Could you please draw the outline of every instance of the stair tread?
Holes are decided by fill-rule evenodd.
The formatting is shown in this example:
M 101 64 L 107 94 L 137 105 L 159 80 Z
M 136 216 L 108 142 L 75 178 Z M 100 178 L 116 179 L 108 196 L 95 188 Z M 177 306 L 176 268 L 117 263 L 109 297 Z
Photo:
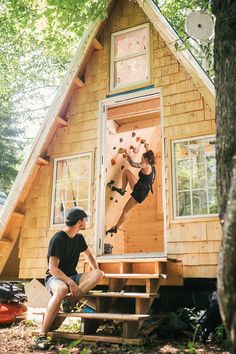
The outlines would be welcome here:
M 159 263 L 165 262 L 163 263 L 170 262 L 176 262 L 177 260 L 173 258 L 124 258 L 120 257 L 119 259 L 108 259 L 107 256 L 99 256 L 99 258 L 97 258 L 97 262 L 100 263 L 140 263 L 152 263 L 161 262 Z
M 107 278 L 118 278 L 125 279 L 123 278 L 136 279 L 143 279 L 152 278 L 156 279 L 161 278 L 166 278 L 167 276 L 166 274 L 148 273 L 112 273 L 105 273 L 104 277 Z
M 141 293 L 117 292 L 105 292 L 93 291 L 84 295 L 84 297 L 110 297 L 129 298 L 146 298 L 155 297 L 159 297 L 159 294 L 155 293 Z
M 106 313 L 102 313 L 92 312 L 94 313 L 79 312 L 65 313 L 59 312 L 56 317 L 77 317 L 91 319 L 103 319 L 118 320 L 125 321 L 123 320 L 130 321 L 135 321 L 147 319 L 151 316 L 150 315 L 144 314 L 134 314 Z M 44 315 L 44 311 L 39 313 L 33 313 L 39 315 Z
M 82 338 L 80 339 L 87 341 L 103 342 L 118 343 L 118 344 L 127 343 L 135 345 L 140 345 L 144 343 L 144 339 L 142 338 L 126 338 L 115 336 L 94 335 L 87 335 L 80 333 L 63 332 L 59 331 L 49 331 L 48 334 L 49 336 L 57 338 L 62 338 L 73 339 L 73 340 Z M 33 336 L 37 336 L 41 333 L 38 331 L 33 330 L 32 332 L 31 332 Z

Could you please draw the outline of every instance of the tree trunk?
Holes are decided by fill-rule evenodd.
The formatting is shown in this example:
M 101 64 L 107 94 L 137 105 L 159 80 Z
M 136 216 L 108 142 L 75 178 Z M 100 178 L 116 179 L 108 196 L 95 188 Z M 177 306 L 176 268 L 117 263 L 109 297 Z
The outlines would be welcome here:
M 221 314 L 226 327 L 228 337 L 232 345 L 232 352 L 236 354 L 236 0 L 213 0 L 213 12 L 216 16 L 215 37 L 215 70 L 216 100 L 217 140 L 217 177 L 218 195 L 220 214 L 222 214 L 222 224 L 223 236 L 218 269 L 218 286 Z

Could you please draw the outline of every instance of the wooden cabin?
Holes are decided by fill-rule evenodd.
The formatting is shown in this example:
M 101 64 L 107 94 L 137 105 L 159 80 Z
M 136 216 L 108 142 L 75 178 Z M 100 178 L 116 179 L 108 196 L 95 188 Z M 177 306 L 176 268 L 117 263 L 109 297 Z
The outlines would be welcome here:
M 221 231 L 217 215 L 215 153 L 215 95 L 213 83 L 187 49 L 180 51 L 176 49 L 181 40 L 151 0 L 132 1 L 118 0 L 110 2 L 108 18 L 104 21 L 98 20 L 89 26 L 81 41 L 63 82 L 43 124 L 21 168 L 1 213 L 0 256 L 0 270 L 2 278 L 43 278 L 46 265 L 47 246 L 52 235 L 63 227 L 65 210 L 77 204 L 91 212 L 88 228 L 85 233 L 87 241 L 101 261 L 112 260 L 166 258 L 177 259 L 183 263 L 183 278 L 216 278 L 216 268 L 221 236 Z M 105 235 L 105 230 L 114 225 L 129 195 L 129 190 L 123 198 L 108 187 L 112 179 L 119 186 L 123 168 L 128 168 L 129 164 L 118 149 L 127 148 L 135 160 L 139 161 L 144 150 L 140 139 L 146 139 L 155 153 L 157 174 L 154 184 L 154 193 L 149 193 L 148 198 L 134 209 L 126 223 L 113 238 Z M 113 246 L 111 254 L 104 254 L 105 243 Z M 131 168 L 135 174 L 137 169 Z M 81 261 L 80 268 L 84 267 Z

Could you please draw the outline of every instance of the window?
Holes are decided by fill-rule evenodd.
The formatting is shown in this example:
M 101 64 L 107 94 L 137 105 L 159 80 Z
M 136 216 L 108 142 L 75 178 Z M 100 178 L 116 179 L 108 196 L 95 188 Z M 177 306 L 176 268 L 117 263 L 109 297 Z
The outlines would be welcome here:
M 91 171 L 92 153 L 87 153 L 72 157 L 55 159 L 54 166 L 53 194 L 52 199 L 52 203 L 51 224 L 56 225 L 63 224 L 65 220 L 65 211 L 72 207 L 78 206 L 90 211 L 91 189 L 92 180 L 91 179 Z
M 150 80 L 150 59 L 149 30 L 149 24 L 139 26 L 118 32 L 112 34 L 111 41 L 111 90 L 130 85 L 140 83 L 144 83 Z
M 215 148 L 215 137 L 203 137 L 190 140 L 184 140 L 173 142 L 173 160 L 174 182 L 173 186 L 174 204 L 174 214 L 175 218 L 181 217 L 204 216 L 215 214 L 218 212 L 216 185 L 216 171 Z

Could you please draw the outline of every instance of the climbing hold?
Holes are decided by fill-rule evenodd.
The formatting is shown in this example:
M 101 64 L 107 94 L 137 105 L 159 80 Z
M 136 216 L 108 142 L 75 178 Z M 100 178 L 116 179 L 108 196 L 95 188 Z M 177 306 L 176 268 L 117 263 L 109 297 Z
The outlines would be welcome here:
M 134 132 L 132 132 L 132 137 L 135 137 L 136 133 Z
M 136 137 L 136 140 L 137 142 L 141 140 L 141 138 L 140 137 Z
M 111 197 L 110 196 L 110 200 L 113 200 L 115 198 Z
M 123 164 L 121 167 L 121 170 L 123 170 L 125 166 Z
M 126 158 L 128 156 L 125 154 L 123 154 L 123 158 Z
M 121 136 L 120 141 L 120 143 L 123 142 L 123 138 Z
M 131 144 L 130 149 L 134 149 L 134 146 L 132 145 Z
M 144 144 L 146 140 L 145 139 L 141 139 L 141 144 Z
M 117 164 L 116 163 L 115 159 L 111 159 L 111 164 L 113 165 Z
M 115 200 L 115 203 L 118 203 L 118 200 Z
M 112 186 L 115 182 L 116 181 L 112 180 L 111 181 L 107 183 L 107 187 L 112 188 Z
M 124 148 L 119 148 L 118 153 L 120 154 L 126 152 L 126 149 Z
M 133 150 L 133 151 L 136 155 L 139 151 L 139 147 L 135 147 Z
M 116 147 L 113 147 L 113 150 L 116 150 Z

